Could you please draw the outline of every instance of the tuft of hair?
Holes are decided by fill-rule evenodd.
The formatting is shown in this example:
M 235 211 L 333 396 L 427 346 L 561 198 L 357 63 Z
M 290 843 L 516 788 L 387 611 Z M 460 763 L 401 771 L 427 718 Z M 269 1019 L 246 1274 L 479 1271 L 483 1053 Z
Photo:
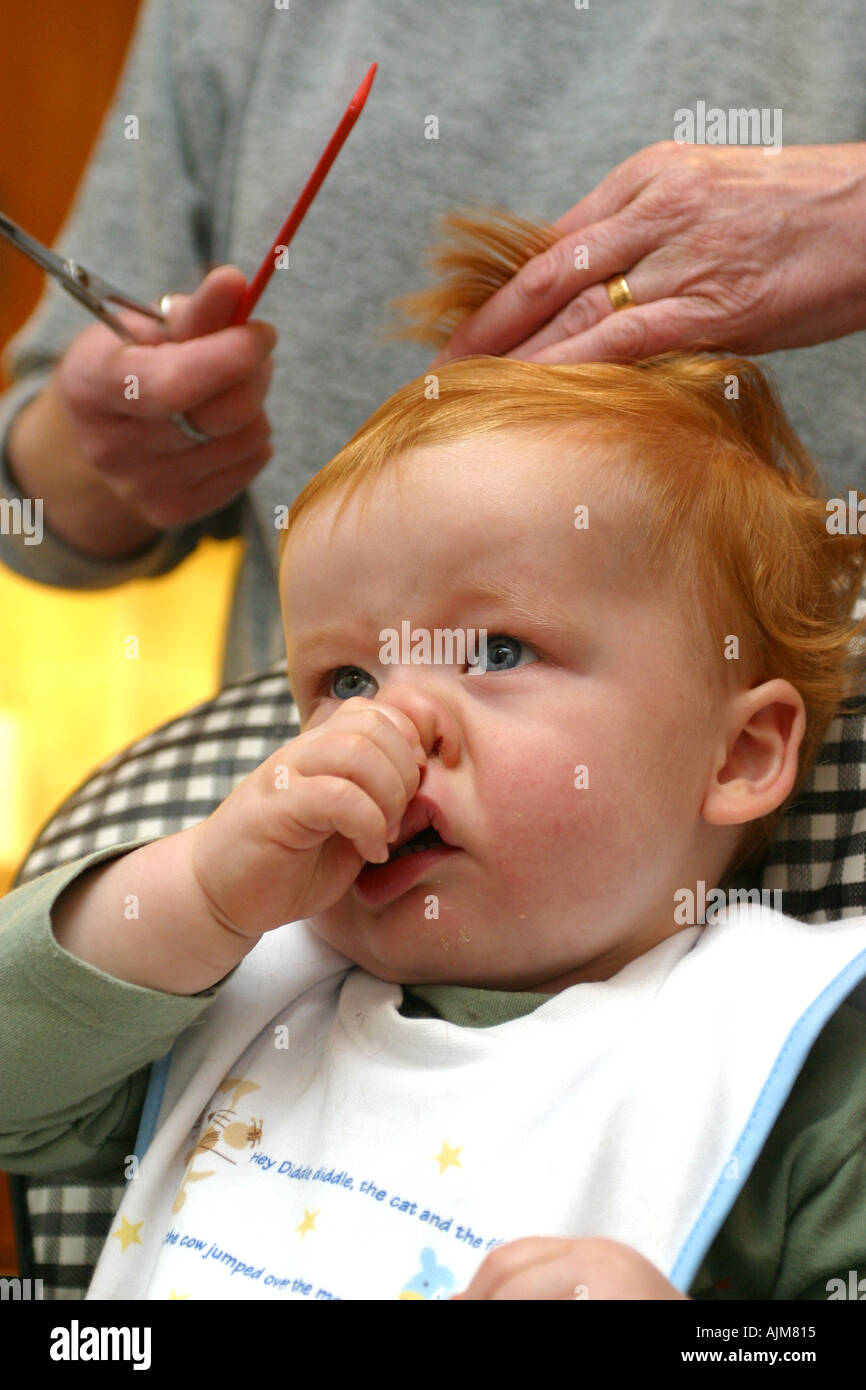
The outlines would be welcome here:
M 281 558 L 299 521 L 320 502 L 339 499 L 334 525 L 355 495 L 362 509 L 379 476 L 387 470 L 399 481 L 399 456 L 417 447 L 446 443 L 509 429 L 534 430 L 560 447 L 572 439 L 606 443 L 611 486 L 634 504 L 635 543 L 649 581 L 672 580 L 699 661 L 705 661 L 714 686 L 748 688 L 777 677 L 791 682 L 803 699 L 807 719 L 794 787 L 775 812 L 747 824 L 724 875 L 755 872 L 783 814 L 802 788 L 834 715 L 859 708 L 866 692 L 866 614 L 854 614 L 866 574 L 866 535 L 831 532 L 827 494 L 817 466 L 791 427 L 771 377 L 750 360 L 734 353 L 673 352 L 635 361 L 545 364 L 485 355 L 464 357 L 406 383 L 377 409 L 333 459 L 312 478 L 293 503 L 281 542 Z M 390 301 L 411 323 L 391 325 L 385 336 L 410 338 L 441 348 L 461 322 L 533 259 L 563 238 L 550 224 L 528 221 L 498 207 L 446 213 L 439 226 L 450 242 L 429 249 L 428 260 L 446 278 L 442 284 Z

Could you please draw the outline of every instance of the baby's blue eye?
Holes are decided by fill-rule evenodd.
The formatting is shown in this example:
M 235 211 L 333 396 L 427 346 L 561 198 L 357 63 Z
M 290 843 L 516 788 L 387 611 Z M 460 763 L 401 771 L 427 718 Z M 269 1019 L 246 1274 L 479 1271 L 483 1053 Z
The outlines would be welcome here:
M 469 662 L 470 672 L 488 672 L 515 669 L 520 662 L 520 654 L 532 655 L 533 649 L 521 640 L 505 634 L 497 634 L 479 642 L 478 663 Z M 508 659 L 517 656 L 511 663 Z
M 377 683 L 363 669 L 353 666 L 344 666 L 337 669 L 333 677 L 332 686 L 333 691 L 337 698 L 351 698 L 362 693 L 359 683 L 348 684 L 343 695 L 336 690 L 337 684 L 346 673 L 355 676 L 359 675 L 365 680 L 375 685 Z
M 479 637 L 474 645 L 469 647 L 467 654 L 467 666 L 469 674 L 514 670 L 520 665 L 539 659 L 531 646 L 520 639 L 504 634 L 498 634 L 486 639 Z M 363 687 L 367 685 L 373 687 L 373 695 L 378 688 L 377 682 L 363 668 L 348 665 L 336 668 L 330 683 L 329 694 L 339 699 L 347 699 L 366 693 Z M 477 646 L 477 660 L 474 654 Z

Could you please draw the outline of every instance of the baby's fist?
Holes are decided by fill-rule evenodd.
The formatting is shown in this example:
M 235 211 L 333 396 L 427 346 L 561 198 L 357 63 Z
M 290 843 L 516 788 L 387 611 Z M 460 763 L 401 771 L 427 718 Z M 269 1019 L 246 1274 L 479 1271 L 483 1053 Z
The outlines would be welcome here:
M 387 840 L 396 839 L 406 807 L 418 788 L 426 756 L 414 723 L 400 710 L 356 696 L 337 705 L 333 711 L 278 750 L 245 779 L 198 828 L 192 842 L 193 871 L 218 923 L 242 936 L 256 937 L 275 927 L 325 911 L 342 897 L 367 861 L 383 862 L 388 856 Z

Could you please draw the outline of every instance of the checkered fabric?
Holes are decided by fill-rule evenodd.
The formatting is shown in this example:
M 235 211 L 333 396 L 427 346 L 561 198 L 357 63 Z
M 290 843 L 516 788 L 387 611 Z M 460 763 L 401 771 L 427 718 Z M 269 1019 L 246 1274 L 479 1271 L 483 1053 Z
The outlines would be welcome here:
M 17 885 L 103 846 L 173 833 L 202 821 L 247 774 L 298 731 L 297 713 L 282 665 L 276 665 L 261 674 L 230 685 L 217 696 L 159 728 L 105 763 L 65 802 L 39 834 L 16 879 Z M 738 881 L 737 887 L 782 891 L 781 908 L 788 915 L 816 923 L 866 913 L 866 713 L 841 713 L 829 727 L 817 764 L 782 822 L 755 882 Z M 43 1279 L 45 1298 L 82 1299 L 124 1187 L 12 1177 L 23 1276 Z M 850 999 L 866 1009 L 866 993 L 861 985 Z
M 16 886 L 97 849 L 131 840 L 162 837 L 199 823 L 260 763 L 299 731 L 298 716 L 287 681 L 284 664 L 278 663 L 263 673 L 226 687 L 219 695 L 155 730 L 103 764 L 70 796 L 40 832 L 16 878 Z M 42 1279 L 45 1299 L 82 1299 L 125 1188 L 89 1182 L 49 1181 L 11 1176 L 22 1275 Z

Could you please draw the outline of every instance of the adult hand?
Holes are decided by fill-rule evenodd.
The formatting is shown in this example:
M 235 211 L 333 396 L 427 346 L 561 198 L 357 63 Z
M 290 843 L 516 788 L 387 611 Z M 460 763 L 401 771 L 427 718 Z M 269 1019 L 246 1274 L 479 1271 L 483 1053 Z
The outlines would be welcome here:
M 241 271 L 224 265 L 212 271 L 192 295 L 171 295 L 165 328 L 133 311 L 121 311 L 119 317 L 143 344 L 127 345 L 101 322 L 84 329 L 71 343 L 54 374 L 54 387 L 74 427 L 76 442 L 83 457 L 127 507 L 158 530 L 199 518 L 229 503 L 271 458 L 270 427 L 263 406 L 272 374 L 276 329 L 261 320 L 233 327 L 230 321 L 246 284 Z M 213 437 L 203 444 L 190 440 L 170 418 L 176 412 L 184 413 L 195 427 Z
M 427 371 L 457 357 L 483 353 L 548 363 L 643 358 L 674 349 L 721 349 L 752 355 L 824 342 L 866 328 L 866 143 L 785 147 L 771 154 L 764 147 L 686 145 L 667 140 L 649 146 L 624 161 L 553 226 L 564 235 L 554 246 L 531 260 L 459 327 Z M 614 311 L 604 282 L 623 273 L 636 304 Z M 577 269 L 579 247 L 586 247 L 587 267 Z

